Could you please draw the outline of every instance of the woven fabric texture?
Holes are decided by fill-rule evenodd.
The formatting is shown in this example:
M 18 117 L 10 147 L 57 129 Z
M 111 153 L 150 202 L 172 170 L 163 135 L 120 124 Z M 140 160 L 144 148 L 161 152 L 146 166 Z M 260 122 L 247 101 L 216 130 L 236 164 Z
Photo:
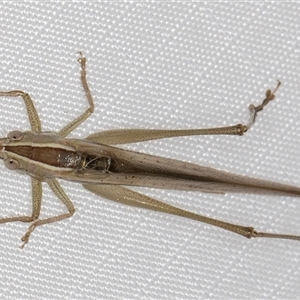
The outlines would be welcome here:
M 79 139 L 101 130 L 128 128 L 190 128 L 224 126 L 248 121 L 248 104 L 258 104 L 264 99 L 266 89 L 275 87 L 279 78 L 282 82 L 275 99 L 260 114 L 254 127 L 244 137 L 228 136 L 210 136 L 177 138 L 127 145 L 124 148 L 183 160 L 241 174 L 300 186 L 300 141 L 298 132 L 300 120 L 300 61 L 299 57 L 300 11 L 298 3 L 168 3 L 97 3 L 93 2 L 33 3 L 1 2 L 0 7 L 0 91 L 23 90 L 31 95 L 41 119 L 44 131 L 57 131 L 82 113 L 88 106 L 79 78 L 78 51 L 83 51 L 87 59 L 88 79 L 95 103 L 95 113 L 69 136 Z M 300 298 L 300 244 L 292 241 L 263 239 L 249 240 L 217 228 L 178 217 L 120 205 L 86 192 L 79 183 L 61 182 L 76 208 L 76 213 L 71 219 L 37 228 L 33 233 L 27 246 L 22 251 L 18 247 L 29 225 L 21 222 L 1 224 L 0 245 L 0 299 L 125 299 L 274 298 Z M 215 218 L 248 226 L 264 231 L 300 234 L 299 214 L 300 202 L 298 198 L 235 194 L 220 195 L 139 188 L 134 189 L 179 207 Z M 0 182 L 0 216 L 31 215 L 30 178 L 7 170 L 1 163 Z M 12 130 L 29 130 L 29 124 L 22 99 L 3 97 L 1 103 L 0 132 L 2 137 Z M 62 213 L 65 209 L 45 184 L 44 188 L 41 219 Z

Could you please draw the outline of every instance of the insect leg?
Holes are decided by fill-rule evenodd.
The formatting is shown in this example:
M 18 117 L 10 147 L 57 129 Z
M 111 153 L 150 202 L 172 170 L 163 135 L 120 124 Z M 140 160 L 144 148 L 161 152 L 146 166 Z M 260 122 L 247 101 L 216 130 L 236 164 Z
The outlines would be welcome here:
M 200 135 L 226 134 L 235 135 L 240 135 L 243 130 L 242 126 L 240 123 L 239 125 L 227 127 L 216 128 L 194 129 L 165 130 L 155 129 L 125 129 L 104 131 L 97 133 L 92 134 L 85 138 L 86 139 L 91 141 L 108 145 L 122 144 L 139 142 L 152 140 L 165 138 L 185 136 Z
M 27 244 L 30 236 L 34 229 L 38 226 L 59 221 L 70 217 L 74 214 L 75 210 L 75 209 L 71 201 L 62 188 L 56 179 L 53 180 L 48 182 L 47 182 L 49 186 L 54 193 L 63 203 L 67 208 L 69 212 L 61 215 L 56 216 L 41 220 L 37 220 L 36 222 L 32 223 L 25 235 L 22 238 L 23 243 L 21 247 L 22 248 Z M 34 194 L 34 190 L 33 188 L 33 192 Z
M 246 227 L 214 219 L 193 213 L 173 206 L 157 200 L 147 196 L 126 188 L 116 185 L 101 185 L 83 184 L 83 187 L 95 194 L 113 201 L 128 205 L 152 210 L 171 214 L 202 222 L 225 229 L 248 238 L 261 237 L 278 238 L 298 240 L 300 241 L 300 236 L 289 235 L 281 234 L 274 234 L 268 233 L 258 232 L 251 227 Z
M 81 52 L 79 52 L 80 56 L 81 57 L 77 60 L 80 64 L 81 68 L 81 79 L 82 85 L 88 101 L 89 103 L 89 108 L 81 115 L 75 119 L 62 129 L 59 133 L 60 137 L 65 137 L 83 122 L 94 112 L 94 104 L 92 96 L 89 88 L 88 85 L 86 77 L 86 59 Z
M 4 92 L 0 92 L 0 96 L 16 97 L 20 96 L 23 98 L 27 111 L 27 112 L 31 127 L 31 131 L 35 133 L 37 132 L 41 132 L 41 122 L 35 107 L 32 100 L 28 94 L 22 91 L 18 90 L 13 90 L 15 91 Z
M 31 179 L 32 183 L 32 214 L 29 218 L 29 216 L 20 216 L 0 219 L 0 223 L 4 223 L 17 221 L 26 222 L 32 222 L 38 218 L 40 213 L 42 194 L 42 186 L 41 182 L 36 179 L 33 178 Z
M 249 130 L 254 123 L 258 112 L 262 110 L 269 102 L 275 98 L 275 93 L 281 83 L 279 81 L 277 87 L 272 91 L 268 89 L 266 93 L 266 97 L 263 101 L 262 104 L 256 107 L 253 105 L 249 105 L 250 114 L 250 118 L 247 125 L 239 124 L 233 126 L 229 126 L 216 128 L 192 129 L 170 130 L 148 129 L 125 129 L 105 131 L 100 132 L 89 135 L 86 139 L 99 143 L 108 144 L 106 145 L 122 144 L 139 142 L 157 139 L 175 137 L 183 136 L 200 135 L 242 135 Z

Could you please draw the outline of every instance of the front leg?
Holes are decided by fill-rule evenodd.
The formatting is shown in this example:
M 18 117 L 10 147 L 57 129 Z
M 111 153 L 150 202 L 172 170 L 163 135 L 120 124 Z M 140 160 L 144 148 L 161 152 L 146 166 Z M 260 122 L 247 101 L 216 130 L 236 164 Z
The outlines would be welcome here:
M 41 122 L 35 107 L 32 100 L 28 94 L 22 91 L 18 90 L 13 90 L 15 91 L 4 92 L 0 92 L 0 96 L 16 97 L 21 96 L 23 99 L 26 107 L 29 120 L 31 127 L 31 132 L 36 133 L 41 132 Z
M 26 233 L 22 238 L 23 243 L 21 247 L 22 249 L 27 244 L 30 236 L 34 229 L 39 226 L 46 224 L 57 222 L 70 217 L 74 214 L 75 210 L 74 206 L 71 201 L 62 188 L 59 183 L 55 178 L 54 180 L 47 182 L 49 186 L 53 192 L 66 207 L 68 211 L 68 213 L 62 214 L 57 216 L 51 217 L 45 219 L 37 220 L 39 214 L 39 210 L 37 215 L 35 215 L 35 219 L 36 221 L 31 224 Z M 40 203 L 39 201 L 39 205 L 36 205 L 36 210 L 38 206 L 40 210 Z M 35 190 L 33 185 L 33 196 Z M 37 194 L 38 194 L 42 195 L 36 190 Z M 31 220 L 27 221 L 26 219 L 26 222 L 30 222 Z
M 31 179 L 32 185 L 32 215 L 30 216 L 21 216 L 4 218 L 0 219 L 0 223 L 15 222 L 15 221 L 28 222 L 32 222 L 38 219 L 40 213 L 42 196 L 42 183 L 38 180 L 33 178 Z

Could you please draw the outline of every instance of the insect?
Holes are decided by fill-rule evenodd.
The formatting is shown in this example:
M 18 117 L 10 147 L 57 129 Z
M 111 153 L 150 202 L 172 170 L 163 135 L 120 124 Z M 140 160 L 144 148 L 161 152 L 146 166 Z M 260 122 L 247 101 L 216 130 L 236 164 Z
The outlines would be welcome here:
M 254 124 L 257 114 L 274 98 L 280 82 L 273 91 L 267 90 L 266 97 L 260 106 L 249 105 L 250 117 L 248 124 L 244 125 L 240 124 L 226 127 L 201 129 L 173 130 L 129 129 L 105 131 L 89 135 L 84 139 L 67 139 L 68 134 L 88 118 L 94 112 L 94 102 L 86 78 L 86 59 L 80 51 L 78 61 L 81 68 L 81 80 L 89 105 L 87 110 L 57 133 L 53 132 L 42 132 L 40 119 L 31 98 L 27 93 L 17 90 L 5 92 L 0 92 L 0 96 L 15 97 L 21 96 L 25 103 L 32 131 L 11 131 L 6 138 L 0 138 L 0 156 L 7 168 L 27 174 L 31 177 L 32 189 L 32 216 L 23 216 L 9 217 L 0 219 L 0 223 L 18 221 L 31 223 L 28 230 L 22 238 L 22 248 L 28 243 L 30 235 L 36 227 L 71 217 L 75 211 L 73 204 L 60 185 L 57 178 L 81 183 L 84 188 L 99 196 L 128 205 L 144 208 L 180 216 L 216 226 L 243 236 L 247 238 L 261 237 L 290 239 L 300 241 L 300 236 L 262 232 L 258 232 L 254 228 L 242 226 L 210 218 L 175 207 L 134 191 L 122 186 L 141 186 L 158 188 L 219 193 L 235 192 L 290 196 L 300 196 L 300 188 L 283 184 L 237 175 L 207 167 L 180 161 L 117 148 L 111 145 L 138 142 L 164 138 L 195 135 L 221 134 L 230 135 L 243 135 Z M 59 215 L 39 220 L 42 196 L 42 182 L 46 182 L 54 193 L 66 207 L 69 212 Z

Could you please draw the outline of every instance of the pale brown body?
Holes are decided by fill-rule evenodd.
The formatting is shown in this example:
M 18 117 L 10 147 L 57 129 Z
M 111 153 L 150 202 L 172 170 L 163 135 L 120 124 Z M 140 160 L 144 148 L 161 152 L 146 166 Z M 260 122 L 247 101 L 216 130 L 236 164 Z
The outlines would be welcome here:
M 139 129 L 110 131 L 93 134 L 84 139 L 65 139 L 70 132 L 84 121 L 94 111 L 94 104 L 86 80 L 85 64 L 86 60 L 80 52 L 81 78 L 90 106 L 87 111 L 64 128 L 59 133 L 41 132 L 41 124 L 37 113 L 29 95 L 21 91 L 0 92 L 0 96 L 22 96 L 25 102 L 31 126 L 32 132 L 11 132 L 8 137 L 0 140 L 0 158 L 4 159 L 5 164 L 8 168 L 18 170 L 26 173 L 32 177 L 33 211 L 31 216 L 23 216 L 0 219 L 0 223 L 15 221 L 33 222 L 28 231 L 22 239 L 25 245 L 35 227 L 70 217 L 75 211 L 74 206 L 59 184 L 56 178 L 82 183 L 85 188 L 96 194 L 121 203 L 168 213 L 208 223 L 247 237 L 268 237 L 300 240 L 300 236 L 256 232 L 252 227 L 245 227 L 209 218 L 177 208 L 121 186 L 142 186 L 158 188 L 217 193 L 235 192 L 240 193 L 253 193 L 288 196 L 300 196 L 300 188 L 282 184 L 247 177 L 189 163 L 116 148 L 109 145 L 129 143 L 175 136 L 213 134 L 232 134 L 241 135 L 249 129 L 254 122 L 257 114 L 268 102 L 274 99 L 274 91 L 267 91 L 266 98 L 259 107 L 250 106 L 250 120 L 248 125 L 239 125 L 219 128 L 183 130 L 143 130 Z M 41 182 L 48 182 L 51 189 L 66 206 L 69 212 L 58 216 L 38 221 L 41 206 L 42 192 Z

